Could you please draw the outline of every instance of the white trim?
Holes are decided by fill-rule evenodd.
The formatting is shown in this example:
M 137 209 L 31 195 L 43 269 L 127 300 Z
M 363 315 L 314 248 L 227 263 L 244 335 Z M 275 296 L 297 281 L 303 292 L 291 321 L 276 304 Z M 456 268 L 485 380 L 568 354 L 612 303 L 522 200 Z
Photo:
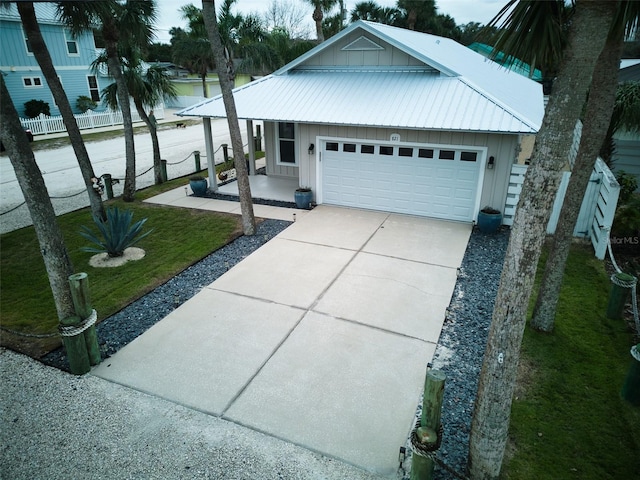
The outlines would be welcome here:
M 27 46 L 28 38 L 24 30 L 24 28 L 21 23 L 20 25 L 22 34 L 24 48 L 27 55 L 28 56 L 33 57 L 34 55 L 34 53 L 29 51 L 28 47 Z
M 474 204 L 474 219 L 480 209 L 480 204 L 483 188 L 487 157 L 488 147 L 484 146 L 463 145 L 410 142 L 395 142 L 380 140 L 360 138 L 336 137 L 324 136 L 315 136 L 316 154 L 316 184 L 314 188 L 317 205 L 323 203 L 323 196 L 322 181 L 323 175 L 322 154 L 326 142 L 348 142 L 401 147 L 405 146 L 412 147 L 434 149 L 434 158 L 436 150 L 474 151 L 479 153 L 478 164 L 478 179 Z
M 99 103 L 101 101 L 100 96 L 100 87 L 98 79 L 98 76 L 94 74 L 90 74 L 92 75 L 86 75 L 86 77 L 89 95 L 87 96 L 93 100 L 98 102 Z M 89 81 L 89 77 L 91 77 L 95 78 L 96 84 L 96 89 L 98 93 L 98 100 L 94 100 L 93 97 L 91 93 L 93 89 Z
M 44 83 L 41 76 L 37 75 L 39 76 L 24 76 L 20 78 L 22 78 L 22 82 L 23 88 L 30 89 L 42 88 L 44 87 Z M 26 79 L 30 79 L 32 84 L 30 85 L 26 85 L 25 81 Z M 35 85 L 35 79 L 38 79 L 40 83 L 39 85 Z
M 36 65 L 32 66 L 6 66 L 0 65 L 0 70 L 6 71 L 19 72 L 36 72 L 40 73 L 41 71 L 40 67 Z M 81 66 L 58 66 L 54 65 L 55 70 L 58 71 L 66 70 L 69 71 L 89 71 L 89 66 L 85 65 Z
M 275 138 L 276 162 L 276 166 L 293 167 L 300 167 L 300 156 L 298 151 L 297 151 L 299 143 L 299 131 L 298 123 L 290 121 L 283 122 L 275 122 L 274 134 Z M 282 123 L 289 123 L 293 124 L 294 128 L 294 136 L 293 140 L 295 163 L 285 162 L 280 161 L 280 147 L 279 124 Z M 290 140 L 289 138 L 284 140 Z
M 64 28 L 63 33 L 65 48 L 68 57 L 80 57 L 79 45 L 78 41 L 73 36 L 68 29 Z M 69 45 L 70 41 L 74 43 L 76 48 L 76 53 L 69 52 Z

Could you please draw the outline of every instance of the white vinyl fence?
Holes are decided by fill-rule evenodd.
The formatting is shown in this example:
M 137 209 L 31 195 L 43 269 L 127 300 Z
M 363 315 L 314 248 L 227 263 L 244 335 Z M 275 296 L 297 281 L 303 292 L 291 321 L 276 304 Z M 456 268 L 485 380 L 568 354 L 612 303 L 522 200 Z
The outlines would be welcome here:
M 88 110 L 86 113 L 74 115 L 80 129 L 90 129 L 109 126 L 120 125 L 123 123 L 121 110 L 116 111 L 108 110 L 97 112 Z M 35 135 L 62 132 L 66 132 L 62 116 L 47 116 L 41 113 L 38 117 L 31 119 L 20 118 L 23 128 L 28 129 Z M 154 107 L 154 116 L 158 119 L 164 119 L 164 105 Z M 131 111 L 133 123 L 142 121 L 136 109 Z
M 602 159 L 598 158 L 585 194 L 574 233 L 575 237 L 589 237 L 594 248 L 596 257 L 600 259 L 604 258 L 606 251 L 609 231 L 612 225 L 619 195 L 620 187 L 613 174 Z M 512 225 L 527 167 L 522 165 L 513 165 L 509 185 L 504 215 L 503 224 Z M 547 228 L 547 234 L 554 234 L 571 173 L 564 172 L 562 179 Z

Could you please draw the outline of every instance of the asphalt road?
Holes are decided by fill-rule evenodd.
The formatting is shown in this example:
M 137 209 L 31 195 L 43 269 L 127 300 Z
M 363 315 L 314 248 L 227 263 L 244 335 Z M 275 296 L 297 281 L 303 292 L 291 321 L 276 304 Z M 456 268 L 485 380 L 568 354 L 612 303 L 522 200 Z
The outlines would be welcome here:
M 89 205 L 86 193 L 76 194 L 84 191 L 84 183 L 71 145 L 64 147 L 34 152 L 37 163 L 41 170 L 57 215 Z M 195 171 L 195 162 L 192 153 L 197 150 L 201 152 L 201 167 L 206 168 L 204 134 L 202 123 L 184 128 L 163 128 L 158 133 L 161 155 L 169 163 L 167 168 L 169 179 L 189 174 Z M 0 233 L 5 233 L 32 224 L 26 205 L 19 206 L 25 201 L 8 157 L 5 151 L 0 157 Z M 125 178 L 124 136 L 112 139 L 86 142 L 87 149 L 97 177 L 109 172 L 113 178 Z M 136 163 L 136 170 L 139 174 L 150 168 L 153 164 L 151 137 L 146 131 L 135 135 Z M 228 129 L 225 119 L 211 121 L 216 163 L 222 161 L 222 150 L 218 148 L 223 143 L 230 144 Z M 153 183 L 153 170 L 137 178 L 137 188 L 145 187 Z M 114 186 L 114 195 L 122 194 L 123 182 Z M 240 122 L 245 146 L 247 143 L 245 122 Z

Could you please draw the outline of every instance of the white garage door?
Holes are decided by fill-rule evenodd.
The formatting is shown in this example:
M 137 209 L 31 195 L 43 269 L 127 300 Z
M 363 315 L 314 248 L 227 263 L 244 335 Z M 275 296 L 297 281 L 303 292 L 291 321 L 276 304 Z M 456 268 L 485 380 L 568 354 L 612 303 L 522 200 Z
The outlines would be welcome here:
M 322 203 L 465 221 L 473 221 L 477 192 L 482 151 L 472 149 L 416 145 L 382 145 L 361 141 L 335 142 L 324 142 L 322 156 Z

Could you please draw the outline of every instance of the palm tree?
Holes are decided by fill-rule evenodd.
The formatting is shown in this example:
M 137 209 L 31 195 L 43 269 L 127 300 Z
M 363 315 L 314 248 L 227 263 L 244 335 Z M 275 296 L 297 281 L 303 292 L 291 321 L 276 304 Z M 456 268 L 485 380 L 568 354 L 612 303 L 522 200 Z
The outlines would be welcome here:
M 219 34 L 215 12 L 215 1 L 203 0 L 202 7 L 203 17 L 211 47 L 214 55 L 229 127 L 237 177 L 242 216 L 243 231 L 245 235 L 255 235 L 256 227 L 246 161 L 244 154 L 242 138 L 232 90 L 232 82 L 223 66 L 225 62 L 223 46 Z
M 598 154 L 606 140 L 616 96 L 619 66 L 625 34 L 634 30 L 637 26 L 640 10 L 638 2 L 621 2 L 604 48 L 599 57 L 594 71 L 585 112 L 583 128 L 579 147 L 553 239 L 553 243 L 546 264 L 530 325 L 537 330 L 548 332 L 553 330 L 557 304 L 559 299 L 565 266 L 569 253 L 571 242 L 585 192 Z
M 494 47 L 494 53 L 504 52 L 514 59 L 518 59 L 530 65 L 532 73 L 537 68 L 542 71 L 543 81 L 550 83 L 556 77 L 566 43 L 568 20 L 572 13 L 572 7 L 566 4 L 564 0 L 553 0 L 541 2 L 528 0 L 524 1 L 510 0 L 487 25 L 481 35 L 489 38 Z M 507 28 L 499 28 L 496 35 L 496 27 L 501 24 Z M 514 32 L 521 32 L 523 35 L 515 35 Z
M 58 9 L 59 15 L 74 34 L 92 29 L 98 23 L 104 40 L 110 76 L 114 78 L 117 88 L 118 101 L 121 107 L 125 144 L 126 167 L 123 200 L 129 202 L 134 201 L 136 188 L 135 159 L 135 151 L 133 125 L 129 103 L 129 94 L 126 82 L 122 72 L 122 67 L 118 51 L 118 45 L 122 40 L 130 44 L 149 45 L 153 36 L 152 24 L 156 16 L 155 4 L 153 0 L 127 0 L 123 3 L 116 0 L 107 0 L 98 2 L 60 2 Z
M 280 68 L 311 49 L 316 45 L 313 41 L 292 39 L 287 31 L 280 28 L 276 28 L 266 34 L 260 41 L 252 41 L 244 36 L 241 37 L 239 49 L 242 60 L 238 68 L 238 70 L 256 75 L 266 75 Z
M 323 32 L 322 23 L 324 17 L 324 13 L 329 12 L 336 4 L 338 0 L 304 0 L 309 4 L 314 7 L 314 10 L 312 16 L 316 26 L 317 43 L 321 43 L 325 40 Z
M 357 3 L 351 12 L 351 21 L 354 22 L 358 20 L 363 20 L 383 23 L 385 22 L 380 22 L 381 16 L 381 7 L 374 1 L 363 1 L 358 3 Z
M 613 137 L 616 132 L 623 129 L 636 132 L 640 131 L 640 82 L 628 81 L 619 85 L 616 93 L 616 97 L 610 123 L 600 154 L 607 164 L 611 164 L 611 158 L 614 150 Z
M 3 75 L 0 74 L 0 139 L 6 148 L 31 216 L 48 276 L 59 320 L 75 315 L 68 277 L 73 274 L 73 268 L 64 241 L 62 233 L 57 223 L 56 216 L 43 179 L 21 125 L 19 117 L 5 84 Z
M 61 114 L 73 148 L 85 183 L 93 216 L 98 218 L 107 219 L 100 194 L 94 189 L 92 180 L 95 176 L 91 162 L 70 104 L 53 64 L 50 54 L 42 36 L 35 12 L 33 2 L 19 2 L 17 6 L 25 33 L 29 40 L 32 50 L 50 89 Z
M 516 381 L 520 350 L 534 278 L 553 202 L 559 183 L 562 169 L 571 147 L 573 130 L 585 100 L 596 60 L 603 48 L 610 25 L 615 14 L 617 2 L 595 2 L 581 0 L 576 3 L 576 12 L 572 21 L 568 44 L 540 131 L 537 135 L 531 162 L 525 180 L 513 224 L 496 299 L 480 376 L 470 435 L 469 470 L 472 479 L 494 479 L 499 475 L 507 441 L 511 404 Z M 523 8 L 531 5 L 526 1 Z
M 140 64 L 136 54 L 132 52 L 129 55 L 129 61 L 125 63 L 124 76 L 127 83 L 127 87 L 138 113 L 149 129 L 152 142 L 155 185 L 163 182 L 160 150 L 156 122 L 146 113 L 146 109 L 154 107 L 166 98 L 175 98 L 177 94 L 176 88 L 168 76 L 159 66 L 153 65 L 145 67 Z M 116 110 L 118 106 L 117 85 L 113 83 L 102 89 L 102 98 L 110 108 Z M 97 66 L 106 59 L 99 57 L 94 65 Z M 133 58 L 134 65 L 129 64 Z

